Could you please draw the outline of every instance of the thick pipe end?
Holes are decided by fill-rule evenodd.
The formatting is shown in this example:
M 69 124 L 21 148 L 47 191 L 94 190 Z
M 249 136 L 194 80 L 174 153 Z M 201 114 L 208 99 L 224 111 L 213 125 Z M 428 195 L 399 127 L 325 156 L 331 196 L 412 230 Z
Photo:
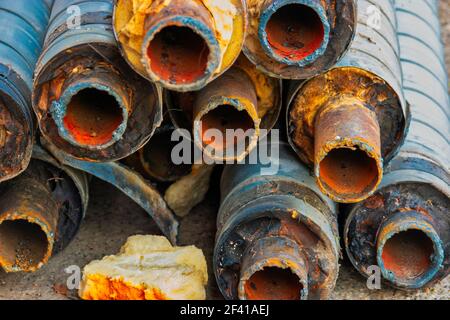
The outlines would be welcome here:
M 54 235 L 45 223 L 35 218 L 28 216 L 13 215 L 7 217 L 0 221 L 0 266 L 7 272 L 32 272 L 38 269 L 48 261 L 52 253 L 54 241 Z
M 382 274 L 384 278 L 395 286 L 410 289 L 414 289 L 421 288 L 433 279 L 440 269 L 444 261 L 444 250 L 442 241 L 432 225 L 419 212 L 411 211 L 409 212 L 399 212 L 393 215 L 380 226 L 377 237 L 377 262 Z
M 210 80 L 216 69 L 220 66 L 221 56 L 221 50 L 213 30 L 199 20 L 188 16 L 176 16 L 165 19 L 150 27 L 146 34 L 143 44 L 142 51 L 143 63 L 147 72 L 151 79 L 162 84 L 165 87 L 177 91 L 188 91 L 197 90 L 203 87 Z
M 361 201 L 368 197 L 375 191 L 382 179 L 383 169 L 381 154 L 380 129 L 375 113 L 356 100 L 344 98 L 332 102 L 327 105 L 316 115 L 315 130 L 315 174 L 318 185 L 322 191 L 335 201 L 345 203 L 352 203 Z
M 262 11 L 259 22 L 258 35 L 261 45 L 267 55 L 278 62 L 283 64 L 302 67 L 313 62 L 325 52 L 328 45 L 330 34 L 330 25 L 327 18 L 325 10 L 318 1 L 302 0 L 283 0 L 281 1 L 274 1 Z
M 119 141 L 127 128 L 128 114 L 128 105 L 124 98 L 108 86 L 101 84 L 89 82 L 82 82 L 70 85 L 64 90 L 59 100 L 52 103 L 51 112 L 53 118 L 58 128 L 59 135 L 64 139 L 73 145 L 78 147 L 97 150 L 104 149 Z
M 241 273 L 238 288 L 239 299 L 244 300 L 294 300 L 307 299 L 308 295 L 308 281 L 307 270 L 304 258 L 297 244 L 293 241 L 284 237 L 266 237 L 258 240 L 250 246 L 244 256 L 241 268 Z

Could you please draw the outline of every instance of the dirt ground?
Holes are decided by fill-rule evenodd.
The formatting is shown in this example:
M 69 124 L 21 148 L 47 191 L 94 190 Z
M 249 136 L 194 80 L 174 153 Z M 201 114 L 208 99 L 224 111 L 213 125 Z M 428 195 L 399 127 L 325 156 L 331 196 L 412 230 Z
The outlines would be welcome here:
M 117 252 L 128 236 L 136 234 L 160 234 L 158 229 L 150 218 L 142 209 L 120 192 L 110 185 L 94 179 L 91 186 L 89 210 L 80 231 L 74 240 L 64 252 L 55 257 L 42 269 L 37 272 L 29 274 L 6 274 L 0 270 L 0 299 L 77 299 L 76 290 L 67 290 L 65 284 L 69 274 L 64 271 L 67 267 L 75 265 L 81 268 L 89 262 Z M 188 216 L 181 220 L 180 233 L 180 245 L 193 244 L 202 249 L 207 258 L 210 276 L 207 294 L 209 299 L 220 299 L 221 295 L 215 284 L 211 259 L 213 250 L 215 230 L 215 215 L 217 210 L 218 196 L 218 190 L 213 188 L 208 195 L 207 199 L 193 210 Z M 349 261 L 343 260 L 338 281 L 332 299 L 450 299 L 450 276 L 438 285 L 430 289 L 408 293 L 385 287 L 380 290 L 368 290 L 365 284 L 365 280 L 350 266 Z M 450 70 L 450 2 L 446 0 L 441 0 L 441 18 L 443 26 L 443 39 L 446 45 L 447 63 L 448 70 Z

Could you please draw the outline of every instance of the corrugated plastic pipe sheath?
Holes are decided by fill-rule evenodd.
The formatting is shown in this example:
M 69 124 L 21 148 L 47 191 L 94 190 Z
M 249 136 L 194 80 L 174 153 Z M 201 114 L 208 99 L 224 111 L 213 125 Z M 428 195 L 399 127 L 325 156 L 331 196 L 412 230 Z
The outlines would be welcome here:
M 349 50 L 339 63 L 328 71 L 299 84 L 292 82 L 288 97 L 287 126 L 289 141 L 302 161 L 314 167 L 314 171 L 319 188 L 336 202 L 355 203 L 368 197 L 375 191 L 382 178 L 383 164 L 387 164 L 397 152 L 403 141 L 406 127 L 406 104 L 403 97 L 398 41 L 396 35 L 396 18 L 392 0 L 383 0 L 373 3 L 367 0 L 358 0 L 358 21 L 355 38 Z M 375 20 L 369 15 L 374 13 L 380 16 Z
M 31 104 L 32 79 L 35 66 L 41 50 L 50 14 L 50 6 L 52 1 L 36 1 L 19 0 L 15 1 L 0 1 L 0 32 L 1 36 L 0 47 L 0 116 L 2 120 L 0 127 L 0 181 L 11 179 L 26 169 L 31 157 L 35 124 Z
M 114 27 L 119 44 L 125 57 L 140 74 L 156 82 L 169 89 L 179 91 L 186 91 L 199 90 L 227 69 L 239 55 L 244 38 L 246 22 L 246 7 L 243 0 L 174 0 L 170 1 L 140 0 L 136 1 L 126 0 L 117 0 L 115 5 L 114 20 Z
M 365 201 L 352 207 L 347 218 L 344 232 L 346 249 L 350 260 L 363 275 L 369 276 L 367 269 L 369 265 L 378 265 L 386 282 L 401 289 L 415 289 L 432 285 L 447 276 L 450 271 L 450 178 L 447 158 L 450 153 L 449 136 L 449 99 L 447 89 L 447 76 L 441 40 L 437 1 L 413 0 L 395 0 L 396 12 L 399 26 L 398 32 L 404 91 L 410 106 L 410 123 L 405 142 L 400 151 L 385 170 L 385 175 L 377 192 Z
M 33 153 L 33 158 L 27 170 L 19 176 L 2 184 L 0 195 L 0 266 L 7 272 L 14 272 L 23 271 L 30 272 L 35 271 L 47 263 L 48 259 L 65 248 L 75 235 L 83 218 L 87 205 L 88 190 L 87 177 L 78 171 L 61 165 L 41 148 L 36 146 Z
M 338 270 L 339 246 L 335 205 L 319 191 L 307 169 L 299 163 L 287 144 L 269 144 L 271 151 L 279 147 L 279 159 L 274 153 L 270 159 L 270 164 L 279 164 L 279 170 L 272 171 L 263 171 L 269 167 L 259 159 L 257 164 L 238 164 L 226 166 L 221 179 L 221 193 L 222 199 L 217 222 L 218 230 L 213 261 L 217 284 L 226 299 L 326 299 L 333 289 L 336 281 Z M 257 157 L 256 148 L 248 158 Z
M 43 136 L 60 149 L 76 158 L 91 161 L 112 161 L 128 156 L 146 143 L 156 127 L 161 121 L 161 108 L 160 93 L 156 86 L 136 75 L 121 57 L 111 26 L 113 7 L 113 1 L 105 0 L 96 1 L 56 0 L 53 7 L 43 51 L 38 62 L 34 86 L 33 103 Z
M 355 1 L 301 0 L 248 0 L 249 16 L 248 30 L 244 46 L 244 51 L 250 60 L 266 73 L 274 77 L 288 79 L 305 79 L 318 74 L 332 67 L 343 55 L 348 50 L 355 31 L 356 21 L 356 8 Z

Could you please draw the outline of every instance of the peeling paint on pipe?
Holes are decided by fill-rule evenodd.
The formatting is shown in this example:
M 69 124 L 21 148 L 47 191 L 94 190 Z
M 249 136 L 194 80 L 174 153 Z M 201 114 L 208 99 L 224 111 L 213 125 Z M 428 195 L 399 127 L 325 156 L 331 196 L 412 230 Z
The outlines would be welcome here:
M 19 176 L 2 184 L 0 196 L 0 254 L 0 266 L 7 272 L 34 272 L 46 264 L 51 257 L 64 249 L 76 235 L 85 213 L 88 200 L 88 184 L 86 175 L 76 170 L 62 166 L 39 146 L 35 146 L 32 160 L 26 171 Z
M 170 116 L 172 121 L 176 127 L 188 130 L 193 133 L 193 140 L 195 144 L 208 158 L 218 161 L 240 161 L 255 148 L 258 140 L 264 137 L 261 133 L 264 128 L 264 133 L 273 128 L 281 110 L 281 95 L 282 86 L 281 81 L 267 76 L 255 68 L 245 56 L 241 55 L 232 67 L 222 76 L 212 82 L 200 91 L 185 93 L 173 92 L 166 90 L 164 94 Z M 234 130 L 234 136 L 226 137 L 229 129 Z M 220 136 L 224 138 L 219 141 L 212 136 Z M 206 131 L 210 128 L 214 131 Z
M 246 25 L 246 7 L 243 0 L 173 0 L 169 1 L 141 0 L 136 1 L 126 0 L 117 0 L 115 4 L 114 17 L 114 30 L 123 54 L 132 67 L 143 76 L 169 89 L 179 91 L 186 91 L 199 90 L 221 74 L 231 66 L 238 56 L 244 40 Z
M 449 114 L 450 106 L 447 88 L 447 74 L 445 66 L 443 47 L 441 41 L 437 2 L 420 0 L 395 0 L 404 93 L 410 105 L 409 130 L 404 143 L 399 152 L 385 169 L 385 174 L 378 190 L 374 195 L 350 209 L 345 226 L 344 237 L 347 252 L 351 262 L 360 273 L 368 277 L 368 265 L 379 265 L 383 278 L 387 284 L 405 290 L 417 289 L 434 285 L 450 274 L 450 199 L 450 177 L 448 164 L 449 144 Z
M 243 164 L 227 165 L 221 178 L 221 204 L 218 215 L 217 225 L 218 229 L 213 261 L 216 278 L 219 288 L 226 299 L 327 299 L 335 286 L 338 271 L 339 247 L 335 204 L 321 193 L 315 184 L 306 167 L 300 164 L 287 144 L 274 145 L 279 148 L 279 158 L 271 158 L 270 163 L 263 166 L 261 160 L 252 165 Z M 280 164 L 279 170 L 272 175 L 260 170 L 274 163 Z M 270 149 L 274 146 L 272 142 Z
M 376 189 L 381 180 L 383 166 L 388 164 L 403 143 L 407 125 L 407 106 L 403 96 L 398 41 L 396 34 L 397 23 L 393 3 L 389 0 L 376 1 L 376 5 L 366 0 L 358 0 L 358 21 L 355 38 L 348 52 L 336 66 L 323 74 L 301 83 L 292 82 L 288 95 L 287 124 L 289 142 L 303 162 L 313 167 L 320 189 L 338 203 L 355 203 L 369 197 Z M 368 26 L 370 8 L 374 7 L 379 10 L 380 18 L 379 28 Z
M 35 120 L 31 106 L 31 97 L 33 73 L 41 50 L 50 14 L 51 1 L 36 1 L 19 0 L 15 1 L 0 1 L 0 31 L 1 35 L 0 50 L 0 116 L 2 120 L 0 127 L 0 182 L 13 178 L 18 175 L 26 169 L 31 158 L 34 140 Z
M 38 62 L 34 84 L 33 105 L 43 136 L 57 147 L 76 158 L 88 161 L 114 161 L 130 155 L 146 143 L 162 120 L 162 109 L 161 92 L 157 87 L 134 73 L 121 56 L 112 29 L 113 2 L 108 0 L 95 1 L 91 0 L 56 0 L 53 7 L 43 51 Z M 71 26 L 76 20 L 69 9 L 74 4 L 80 9 L 79 26 Z
M 354 36 L 356 25 L 356 5 L 354 0 L 345 1 L 335 0 L 330 1 L 318 0 L 248 0 L 249 22 L 248 30 L 243 49 L 248 58 L 260 69 L 271 76 L 286 79 L 306 79 L 329 69 L 339 61 L 348 49 Z

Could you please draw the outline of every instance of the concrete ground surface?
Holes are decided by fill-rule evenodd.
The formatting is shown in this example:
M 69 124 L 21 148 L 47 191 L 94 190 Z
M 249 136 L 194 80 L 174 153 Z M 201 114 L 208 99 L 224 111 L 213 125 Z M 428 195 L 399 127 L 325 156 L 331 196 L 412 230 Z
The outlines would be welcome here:
M 67 267 L 75 265 L 81 268 L 86 264 L 95 259 L 100 259 L 104 256 L 117 253 L 127 237 L 136 234 L 160 234 L 159 230 L 148 215 L 136 204 L 112 186 L 95 179 L 91 182 L 90 202 L 88 212 L 79 232 L 73 242 L 60 254 L 52 258 L 45 267 L 34 273 L 7 274 L 0 270 L 0 299 L 78 299 L 76 290 L 68 290 L 65 284 L 70 275 L 64 271 Z M 221 295 L 216 285 L 212 268 L 212 259 L 215 231 L 215 219 L 219 199 L 217 185 L 209 192 L 206 200 L 195 208 L 189 215 L 180 221 L 180 245 L 193 244 L 202 249 L 207 259 L 209 272 L 209 283 L 207 289 L 207 299 L 221 299 Z M 433 288 L 412 292 L 406 292 L 382 286 L 381 290 L 369 290 L 366 286 L 366 280 L 355 271 L 346 259 L 341 264 L 339 278 L 332 299 L 441 299 L 450 300 L 450 276 Z M 441 14 L 443 38 L 446 45 L 447 66 L 450 70 L 450 0 L 441 0 Z

